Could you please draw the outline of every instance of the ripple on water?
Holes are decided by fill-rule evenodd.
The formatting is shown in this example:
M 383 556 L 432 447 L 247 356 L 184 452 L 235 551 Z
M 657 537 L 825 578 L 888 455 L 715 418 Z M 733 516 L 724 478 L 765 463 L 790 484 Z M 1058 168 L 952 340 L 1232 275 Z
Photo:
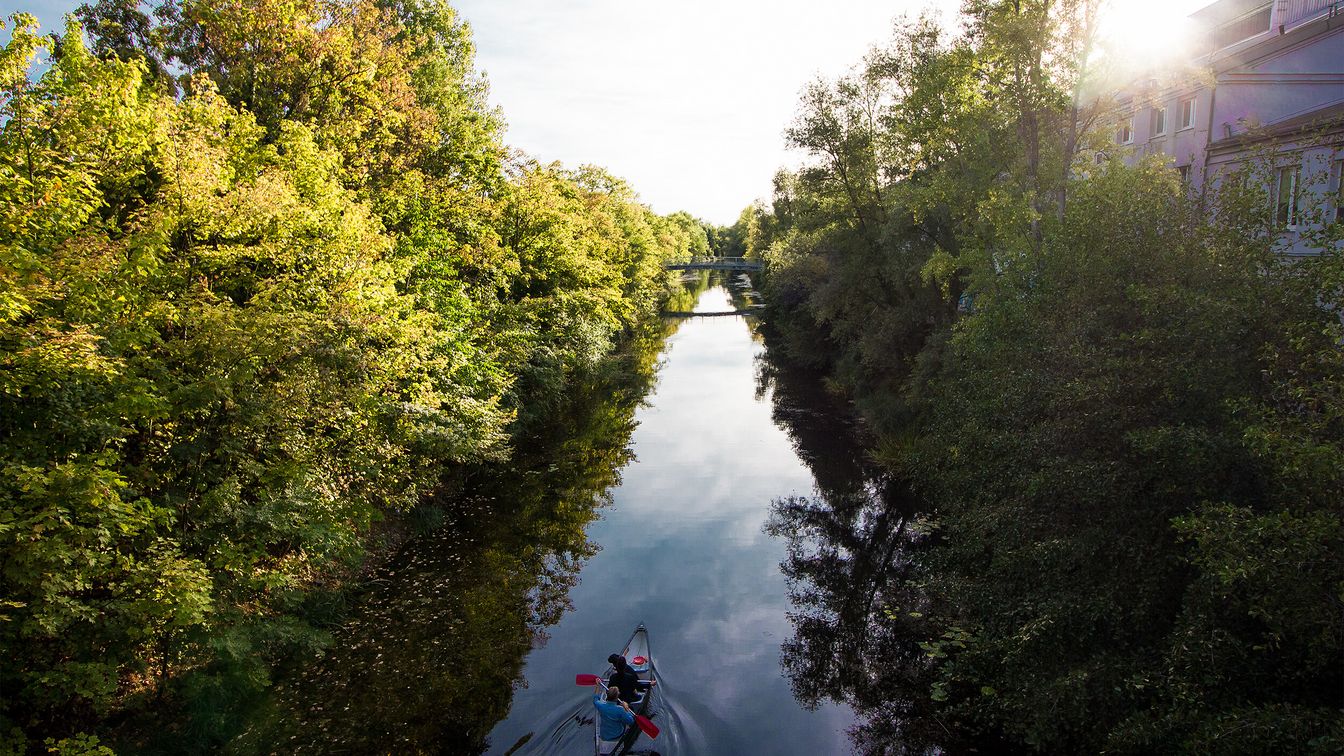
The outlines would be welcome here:
M 590 693 L 583 692 L 566 699 L 537 719 L 536 728 L 502 751 L 503 756 L 569 756 L 591 752 L 595 712 Z M 711 752 L 708 738 L 697 717 L 714 716 L 707 709 L 697 715 L 688 709 L 698 708 L 693 704 L 685 708 L 679 702 L 680 698 L 659 671 L 648 715 L 661 731 L 655 740 L 641 734 L 628 754 L 702 754 Z

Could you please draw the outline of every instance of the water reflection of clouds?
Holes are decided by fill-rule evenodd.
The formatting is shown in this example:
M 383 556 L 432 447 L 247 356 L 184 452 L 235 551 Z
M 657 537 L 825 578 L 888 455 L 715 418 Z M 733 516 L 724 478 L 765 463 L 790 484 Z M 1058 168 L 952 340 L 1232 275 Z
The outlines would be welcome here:
M 843 730 L 854 721 L 849 709 L 828 705 L 809 713 L 799 707 L 780 668 L 780 643 L 790 635 L 788 590 L 779 568 L 785 544 L 762 533 L 772 500 L 793 494 L 811 495 L 814 483 L 785 432 L 772 420 L 770 402 L 757 400 L 754 359 L 760 350 L 740 317 L 688 319 L 668 343 L 672 355 L 662 368 L 651 404 L 640 410 L 633 445 L 638 461 L 625 469 L 611 506 L 589 530 L 589 537 L 604 548 L 582 571 L 580 584 L 570 593 L 576 609 L 552 630 L 551 643 L 529 655 L 525 672 L 532 688 L 517 693 L 510 717 L 497 727 L 491 741 L 507 749 L 561 698 L 577 695 L 558 683 L 593 665 L 639 621 L 649 625 L 654 658 L 665 681 L 672 721 L 680 716 L 688 730 L 699 728 L 716 753 L 834 753 L 849 749 Z M 697 311 L 732 309 L 727 291 L 712 288 L 700 297 Z M 660 740 L 654 747 L 665 750 L 673 741 Z

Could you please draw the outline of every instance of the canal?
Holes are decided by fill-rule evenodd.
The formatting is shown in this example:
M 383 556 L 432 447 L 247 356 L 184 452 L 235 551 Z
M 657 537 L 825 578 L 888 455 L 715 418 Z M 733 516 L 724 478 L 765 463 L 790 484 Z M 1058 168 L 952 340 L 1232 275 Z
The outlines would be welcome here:
M 757 390 L 761 345 L 744 317 L 686 318 L 665 344 L 655 387 L 638 414 L 631 444 L 633 455 L 600 518 L 588 528 L 588 538 L 602 549 L 587 563 L 570 595 L 574 608 L 552 629 L 545 645 L 529 652 L 523 672 L 527 687 L 516 691 L 509 714 L 490 734 L 491 753 L 504 753 L 523 738 L 529 739 L 516 753 L 561 754 L 591 752 L 591 725 L 580 725 L 574 714 L 591 717 L 590 691 L 574 687 L 575 673 L 601 673 L 608 654 L 618 651 L 637 622 L 646 623 L 660 680 L 654 721 L 664 730 L 655 743 L 643 738 L 635 747 L 667 753 L 744 753 L 811 754 L 845 752 L 849 709 L 829 703 L 808 712 L 796 701 L 780 664 L 781 645 L 791 634 L 789 593 L 780 567 L 787 546 L 764 530 L 774 500 L 813 493 L 814 481 L 788 433 L 775 422 L 772 392 Z M 716 286 L 699 295 L 696 312 L 735 310 L 726 289 Z
M 875 704 L 850 695 L 868 676 L 862 662 L 885 604 L 880 588 L 906 521 L 887 512 L 848 417 L 813 379 L 793 374 L 772 362 L 751 318 L 732 317 L 670 318 L 618 363 L 576 386 L 550 408 L 554 421 L 519 444 L 505 474 L 484 474 L 444 497 L 449 503 L 408 543 L 343 607 L 333 607 L 332 639 L 286 669 L 231 752 L 321 753 L 572 754 L 592 753 L 591 690 L 574 685 L 576 673 L 600 673 L 640 621 L 648 626 L 659 683 L 653 704 L 659 739 L 640 738 L 635 752 L 816 754 L 847 753 L 858 721 L 849 700 L 871 715 Z M 718 312 L 751 306 L 752 292 L 746 278 L 692 276 L 674 309 Z M 883 553 L 883 563 L 854 555 Z

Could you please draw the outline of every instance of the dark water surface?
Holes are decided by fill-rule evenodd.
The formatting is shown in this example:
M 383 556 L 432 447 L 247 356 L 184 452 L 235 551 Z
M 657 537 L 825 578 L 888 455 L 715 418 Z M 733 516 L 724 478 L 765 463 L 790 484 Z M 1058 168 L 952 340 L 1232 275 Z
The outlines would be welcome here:
M 575 673 L 601 673 L 606 655 L 620 648 L 637 622 L 646 622 L 660 679 L 654 720 L 664 730 L 656 742 L 642 738 L 635 748 L 665 753 L 831 754 L 849 750 L 845 731 L 854 719 L 848 708 L 826 703 L 809 712 L 796 701 L 780 665 L 781 643 L 791 636 L 789 594 L 780 567 L 786 544 L 763 531 L 775 499 L 812 493 L 815 482 L 788 435 L 773 419 L 770 392 L 758 392 L 756 359 L 763 348 L 742 317 L 687 319 L 667 343 L 655 390 L 638 413 L 632 444 L 635 459 L 622 472 L 622 483 L 611 492 L 612 503 L 588 529 L 588 537 L 602 550 L 586 565 L 570 595 L 574 608 L 552 629 L 546 645 L 529 652 L 523 672 L 528 687 L 516 691 L 508 716 L 490 732 L 490 753 L 503 753 L 527 737 L 517 754 L 591 753 L 591 726 L 575 720 L 591 716 L 590 693 L 574 686 Z M 734 310 L 726 290 L 717 287 L 700 295 L 697 311 Z

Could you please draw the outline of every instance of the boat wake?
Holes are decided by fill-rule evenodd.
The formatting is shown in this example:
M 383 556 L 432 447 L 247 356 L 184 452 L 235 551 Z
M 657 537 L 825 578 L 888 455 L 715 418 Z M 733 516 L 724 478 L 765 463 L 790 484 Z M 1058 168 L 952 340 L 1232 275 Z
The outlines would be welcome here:
M 537 723 L 537 728 L 503 751 L 490 750 L 508 756 L 569 756 L 592 753 L 594 714 L 590 693 L 582 693 L 561 703 Z M 658 726 L 660 733 L 655 741 L 641 734 L 627 754 L 646 756 L 669 756 L 673 754 L 701 754 L 711 752 L 703 730 L 694 717 L 676 703 L 675 691 L 667 685 L 666 678 L 658 673 L 658 685 L 654 687 L 647 716 Z

